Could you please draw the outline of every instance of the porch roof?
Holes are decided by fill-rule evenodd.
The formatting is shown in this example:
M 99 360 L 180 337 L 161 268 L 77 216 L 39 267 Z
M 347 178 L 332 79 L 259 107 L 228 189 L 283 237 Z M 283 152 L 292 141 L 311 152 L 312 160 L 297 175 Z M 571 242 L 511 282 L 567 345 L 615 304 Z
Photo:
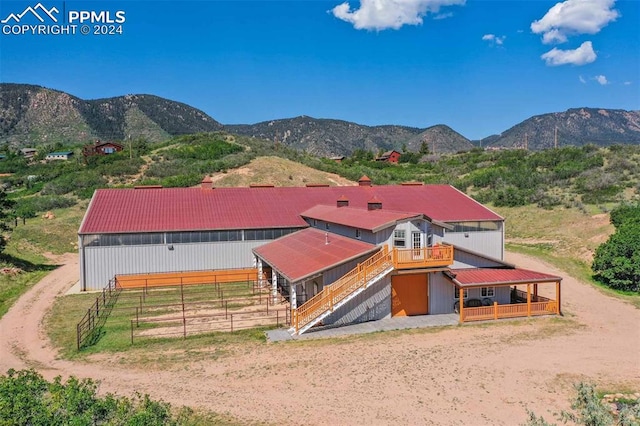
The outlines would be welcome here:
M 561 277 L 529 270 L 516 268 L 472 268 L 468 269 L 452 269 L 443 273 L 456 285 L 463 288 L 493 286 L 534 283 L 557 282 L 562 281 Z
M 311 228 L 303 230 L 287 235 L 254 249 L 255 254 L 266 262 L 292 283 L 311 277 L 356 258 L 367 255 L 379 250 L 378 246 L 349 238 Z

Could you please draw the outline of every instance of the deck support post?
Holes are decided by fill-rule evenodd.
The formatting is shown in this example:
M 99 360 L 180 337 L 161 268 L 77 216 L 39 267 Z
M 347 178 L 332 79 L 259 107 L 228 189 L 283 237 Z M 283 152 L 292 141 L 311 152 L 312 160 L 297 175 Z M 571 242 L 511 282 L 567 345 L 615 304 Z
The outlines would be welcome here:
M 538 285 L 537 283 L 533 285 L 533 292 L 534 296 L 533 300 L 536 302 L 538 302 Z
M 460 323 L 463 323 L 464 321 L 464 317 L 463 313 L 464 309 L 464 290 L 461 286 L 458 291 L 459 291 L 459 298 L 460 318 Z
M 272 301 L 274 305 L 277 303 L 277 295 L 278 291 L 277 288 L 277 283 L 278 279 L 276 270 L 272 268 Z
M 263 266 L 262 261 L 263 260 L 258 257 L 256 257 L 257 268 L 258 272 L 258 278 L 257 276 L 258 282 L 258 286 L 259 288 L 263 288 L 264 284 L 265 284 L 263 278 Z
M 530 288 L 531 284 L 527 284 L 527 316 L 530 317 L 531 315 L 531 293 Z
M 290 287 L 290 303 L 291 309 L 297 309 L 297 305 L 296 284 L 291 282 Z
M 561 285 L 560 281 L 556 281 L 556 314 L 561 315 Z

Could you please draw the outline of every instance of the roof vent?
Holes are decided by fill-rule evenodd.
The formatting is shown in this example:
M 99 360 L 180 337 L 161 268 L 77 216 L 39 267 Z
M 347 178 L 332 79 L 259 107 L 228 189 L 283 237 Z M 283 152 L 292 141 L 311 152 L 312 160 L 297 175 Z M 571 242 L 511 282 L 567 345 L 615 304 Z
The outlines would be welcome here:
M 249 187 L 252 188 L 272 188 L 275 186 L 272 184 L 250 184 Z
M 382 201 L 381 201 L 376 197 L 375 196 L 369 200 L 367 204 L 368 211 L 369 210 L 377 210 L 382 209 Z
M 134 186 L 135 191 L 136 190 L 147 189 L 161 189 L 164 187 L 161 185 L 137 185 L 139 186 Z
M 212 190 L 213 188 L 213 181 L 211 177 L 207 175 L 204 178 L 201 182 L 201 189 L 206 190 Z
M 421 182 L 415 181 L 412 181 L 408 182 L 403 182 L 402 181 L 401 186 L 421 186 L 425 185 Z
M 337 207 L 345 207 L 349 206 L 349 202 L 348 198 L 344 195 L 342 195 L 337 201 Z
M 370 178 L 365 175 L 363 175 L 358 181 L 359 186 L 372 186 L 372 183 Z

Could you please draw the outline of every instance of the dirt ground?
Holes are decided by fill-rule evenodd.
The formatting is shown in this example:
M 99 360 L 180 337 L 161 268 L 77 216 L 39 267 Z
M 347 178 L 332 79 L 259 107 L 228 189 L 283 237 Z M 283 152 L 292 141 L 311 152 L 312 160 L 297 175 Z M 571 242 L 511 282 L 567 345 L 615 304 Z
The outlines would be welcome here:
M 20 299 L 0 321 L 0 369 L 35 367 L 47 377 L 74 375 L 102 380 L 101 390 L 130 396 L 136 390 L 175 404 L 199 407 L 233 415 L 242 420 L 286 424 L 333 425 L 424 424 L 447 425 L 515 425 L 525 421 L 527 407 L 551 421 L 560 409 L 568 409 L 573 382 L 589 380 L 608 390 L 621 389 L 640 390 L 640 310 L 617 299 L 605 296 L 589 285 L 582 283 L 535 259 L 510 253 L 507 260 L 523 267 L 564 276 L 562 300 L 565 317 L 559 321 L 551 317 L 449 328 L 437 331 L 392 332 L 336 340 L 253 345 L 250 350 L 234 350 L 233 355 L 192 362 L 158 370 L 146 365 L 138 369 L 120 365 L 121 355 L 101 355 L 99 362 L 71 362 L 58 358 L 43 330 L 43 318 L 56 297 L 64 293 L 78 278 L 78 257 L 69 254 L 59 259 L 63 266 L 52 272 Z

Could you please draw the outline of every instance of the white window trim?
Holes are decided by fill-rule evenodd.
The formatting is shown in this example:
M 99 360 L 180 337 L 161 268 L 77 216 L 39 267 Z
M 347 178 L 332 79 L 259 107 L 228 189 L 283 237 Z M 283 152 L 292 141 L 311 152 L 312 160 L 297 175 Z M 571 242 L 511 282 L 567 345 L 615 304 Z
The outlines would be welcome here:
M 360 229 L 356 228 L 355 233 L 356 240 L 357 239 L 361 239 L 362 237 L 362 233 Z
M 393 235 L 393 246 L 395 247 L 399 247 L 406 248 L 406 234 L 405 230 L 399 229 L 395 229 Z M 396 243 L 400 241 L 404 242 L 403 243 L 402 246 Z

